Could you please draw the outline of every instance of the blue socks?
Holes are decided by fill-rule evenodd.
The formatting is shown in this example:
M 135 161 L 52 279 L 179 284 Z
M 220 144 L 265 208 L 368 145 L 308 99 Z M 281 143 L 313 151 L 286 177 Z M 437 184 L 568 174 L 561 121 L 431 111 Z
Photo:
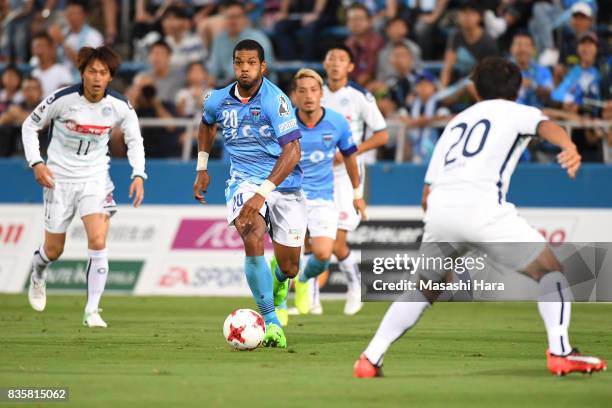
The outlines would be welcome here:
M 282 283 L 283 282 L 284 282 L 289 278 L 284 274 L 282 273 L 278 265 L 277 264 L 275 271 L 275 275 L 278 281 Z
M 308 281 L 308 279 L 316 277 L 326 270 L 328 269 L 330 263 L 329 260 L 321 261 L 313 255 L 310 256 L 306 265 L 302 273 L 298 277 L 299 281 L 303 283 Z
M 265 321 L 266 325 L 270 323 L 276 324 L 280 327 L 280 323 L 275 313 L 273 293 L 273 281 L 268 264 L 264 256 L 246 256 L 245 261 L 245 272 L 248 284 L 257 305 Z

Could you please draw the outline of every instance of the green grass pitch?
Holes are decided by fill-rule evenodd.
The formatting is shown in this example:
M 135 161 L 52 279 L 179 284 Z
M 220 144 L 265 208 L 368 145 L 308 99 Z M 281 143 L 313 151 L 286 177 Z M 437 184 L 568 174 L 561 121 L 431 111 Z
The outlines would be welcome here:
M 338 407 L 384 406 L 415 407 L 597 407 L 610 406 L 612 395 L 612 375 L 607 372 L 588 376 L 576 374 L 560 378 L 553 377 L 545 369 L 545 335 L 535 303 L 469 303 L 437 304 L 427 312 L 418 325 L 392 347 L 385 360 L 385 379 L 358 380 L 352 377 L 352 365 L 369 340 L 387 307 L 385 303 L 368 303 L 358 316 L 343 317 L 341 301 L 324 302 L 325 316 L 292 317 L 287 331 L 289 349 L 261 349 L 251 352 L 230 351 L 222 336 L 222 323 L 228 312 L 239 307 L 254 307 L 252 300 L 244 298 L 156 298 L 105 296 L 102 304 L 109 329 L 92 330 L 80 326 L 84 297 L 49 295 L 46 312 L 38 313 L 31 310 L 24 295 L 0 295 L 0 387 L 19 386 L 69 386 L 71 402 L 46 406 L 103 407 L 199 407 L 220 406 L 243 407 L 265 406 Z M 591 353 L 612 359 L 612 304 L 576 304 L 572 310 L 571 343 Z M 43 406 L 28 403 L 14 406 Z M 0 402 L 0 408 L 11 404 Z

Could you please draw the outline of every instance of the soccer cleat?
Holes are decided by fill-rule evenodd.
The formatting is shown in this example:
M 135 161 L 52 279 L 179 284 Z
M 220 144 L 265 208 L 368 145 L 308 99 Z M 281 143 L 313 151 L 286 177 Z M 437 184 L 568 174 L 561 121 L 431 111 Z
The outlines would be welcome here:
M 312 305 L 310 309 L 310 314 L 317 315 L 322 315 L 323 313 L 323 308 L 321 304 L 320 303 L 318 304 Z
M 361 295 L 360 290 L 353 289 L 349 289 L 347 293 L 347 300 L 345 304 L 344 311 L 344 315 L 354 315 L 358 313 L 363 307 L 363 303 L 361 300 Z
M 103 310 L 102 309 L 98 309 L 97 311 L 89 313 L 85 312 L 83 320 L 83 325 L 91 328 L 92 327 L 97 327 L 106 328 L 107 326 L 106 322 L 102 319 L 99 313 Z
M 383 377 L 382 368 L 377 366 L 373 364 L 368 360 L 364 354 L 362 354 L 359 359 L 355 362 L 354 367 L 354 376 L 358 378 L 366 378 Z
M 30 279 L 30 284 L 28 292 L 28 299 L 31 306 L 34 310 L 40 312 L 45 310 L 46 304 L 46 284 L 45 280 L 40 280 L 37 284 L 34 280 L 32 275 Z
M 283 329 L 279 326 L 274 323 L 269 323 L 266 327 L 266 332 L 264 338 L 262 342 L 263 347 L 270 347 L 287 348 L 287 341 Z
M 281 324 L 282 327 L 286 327 L 288 324 L 289 316 L 288 309 L 285 307 L 280 307 L 275 309 L 275 312 L 278 319 Z
M 592 356 L 586 356 L 581 354 L 575 347 L 567 356 L 560 356 L 552 354 L 549 349 L 547 352 L 547 368 L 553 375 L 562 376 L 572 372 L 578 372 L 590 374 L 594 372 L 605 371 L 607 368 L 606 362 L 602 359 Z
M 306 282 L 302 282 L 298 279 L 294 279 L 295 293 L 295 305 L 300 315 L 301 314 L 308 314 L 310 310 L 310 304 L 309 285 L 308 281 Z
M 295 316 L 300 314 L 297 308 L 295 307 L 290 307 L 292 308 L 288 308 L 287 311 L 289 316 Z
M 275 271 L 277 267 L 277 261 L 274 255 L 270 263 L 270 268 L 273 279 L 273 288 L 274 302 L 275 308 L 285 303 L 288 295 L 289 289 L 290 280 L 286 279 L 284 282 L 280 282 L 276 276 Z

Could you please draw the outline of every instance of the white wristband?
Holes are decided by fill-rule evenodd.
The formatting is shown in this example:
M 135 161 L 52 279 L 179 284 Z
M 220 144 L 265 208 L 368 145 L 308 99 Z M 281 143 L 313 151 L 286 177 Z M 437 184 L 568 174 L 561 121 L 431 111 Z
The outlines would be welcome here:
M 199 152 L 198 153 L 198 157 L 197 162 L 196 171 L 207 170 L 208 159 L 209 157 L 209 153 L 201 151 Z
M 363 197 L 363 189 L 360 187 L 358 187 L 353 189 L 353 199 L 355 200 L 362 199 Z
M 276 185 L 269 180 L 267 178 L 259 187 L 256 193 L 259 194 L 265 198 L 269 195 L 269 193 L 276 189 Z

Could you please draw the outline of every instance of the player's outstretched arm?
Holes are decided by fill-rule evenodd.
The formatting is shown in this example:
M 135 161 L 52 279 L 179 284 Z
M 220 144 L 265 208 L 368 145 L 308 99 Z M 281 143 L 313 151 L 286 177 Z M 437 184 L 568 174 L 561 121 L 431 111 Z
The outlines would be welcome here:
M 361 216 L 361 218 L 365 220 L 367 218 L 366 211 L 366 205 L 365 201 L 363 197 L 363 190 L 360 186 L 360 180 L 358 167 L 357 162 L 357 153 L 353 151 L 353 153 L 349 155 L 344 157 L 344 163 L 354 191 L 354 197 L 353 204 L 356 210 Z
M 562 149 L 561 153 L 557 154 L 557 159 L 562 168 L 565 168 L 570 178 L 574 179 L 581 165 L 581 157 L 577 150 L 576 145 L 572 142 L 571 138 L 563 128 L 552 121 L 547 120 L 540 123 L 538 127 L 538 136 Z
M 358 147 L 358 154 L 361 154 L 370 150 L 372 150 L 384 145 L 388 142 L 389 136 L 387 131 L 388 130 L 384 129 L 373 133 L 371 137 L 367 139 L 362 143 Z
M 216 133 L 216 124 L 209 124 L 202 121 L 199 126 L 198 135 L 198 160 L 196 169 L 197 173 L 193 188 L 194 192 L 194 198 L 202 204 L 206 203 L 204 196 L 210 181 L 207 169 L 208 159 Z

